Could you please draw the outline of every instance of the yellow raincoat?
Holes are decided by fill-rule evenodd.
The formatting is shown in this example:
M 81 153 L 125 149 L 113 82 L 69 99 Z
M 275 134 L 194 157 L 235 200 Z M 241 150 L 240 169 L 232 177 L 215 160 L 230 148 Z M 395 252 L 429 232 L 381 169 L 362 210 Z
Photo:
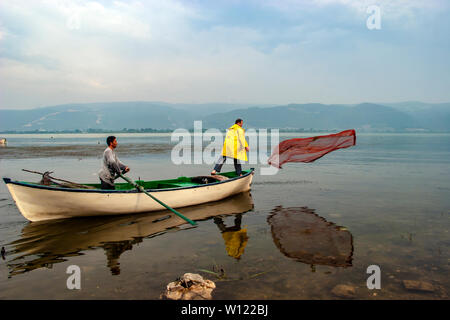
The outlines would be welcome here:
M 222 155 L 228 157 L 244 161 L 247 161 L 247 154 L 245 149 L 248 145 L 245 136 L 245 130 L 235 123 L 234 125 L 229 128 L 223 146 Z

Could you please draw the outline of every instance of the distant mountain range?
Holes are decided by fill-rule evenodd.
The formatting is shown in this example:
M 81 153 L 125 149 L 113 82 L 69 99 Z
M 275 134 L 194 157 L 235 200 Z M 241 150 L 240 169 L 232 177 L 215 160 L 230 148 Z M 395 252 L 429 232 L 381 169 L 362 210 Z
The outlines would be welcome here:
M 413 131 L 450 132 L 450 103 L 433 104 L 418 102 L 386 103 L 363 103 L 355 105 L 328 105 L 316 103 L 280 105 L 260 105 L 215 103 L 205 104 L 172 104 L 161 102 L 112 102 L 103 103 L 70 104 L 24 110 L 0 110 L 0 132 L 13 131 L 53 131 L 99 129 L 113 130 L 149 128 L 158 129 L 193 128 L 193 120 L 203 120 L 203 128 L 215 128 L 224 129 L 233 124 L 236 118 L 244 118 L 246 128 L 260 128 L 337 130 L 353 128 L 362 131 L 370 132 L 375 131 Z

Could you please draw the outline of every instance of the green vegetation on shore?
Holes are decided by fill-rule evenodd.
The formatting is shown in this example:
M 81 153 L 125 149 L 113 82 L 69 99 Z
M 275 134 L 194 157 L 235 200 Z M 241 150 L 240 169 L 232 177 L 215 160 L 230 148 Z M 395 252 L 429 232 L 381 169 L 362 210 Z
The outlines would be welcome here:
M 76 134 L 89 133 L 170 133 L 174 131 L 171 129 L 154 129 L 150 128 L 140 129 L 129 129 L 125 128 L 121 130 L 94 129 L 90 129 L 82 130 L 78 129 L 72 130 L 40 130 L 18 131 L 14 130 L 0 131 L 0 134 L 47 134 L 51 133 L 60 134 L 68 134 L 72 133 Z
M 162 129 L 142 128 L 138 129 L 124 128 L 120 130 L 94 129 L 90 129 L 82 130 L 78 129 L 72 130 L 32 130 L 24 131 L 10 130 L 0 131 L 0 134 L 75 134 L 106 133 L 172 133 L 176 129 Z M 263 128 L 269 130 L 278 129 L 280 133 L 335 133 L 341 131 L 341 129 L 317 129 L 311 128 L 307 129 L 301 128 Z M 449 133 L 449 131 L 415 130 L 380 130 L 374 131 L 356 130 L 361 133 Z M 193 133 L 195 129 L 191 128 L 187 131 Z M 205 132 L 209 129 L 203 128 L 201 132 Z M 258 130 L 259 128 L 251 128 Z
M 146 128 L 134 129 L 128 128 L 124 128 L 120 130 L 95 129 L 79 130 L 81 129 L 71 130 L 40 130 L 18 131 L 14 130 L 0 131 L 0 134 L 48 134 L 52 133 L 57 134 L 67 134 L 100 133 L 172 133 L 175 129 L 160 129 Z M 282 132 L 333 132 L 337 130 L 314 129 L 312 128 L 308 129 L 298 128 L 280 128 L 279 131 Z M 194 132 L 193 127 L 187 130 L 190 132 Z M 207 131 L 208 129 L 203 128 L 202 131 L 203 132 Z

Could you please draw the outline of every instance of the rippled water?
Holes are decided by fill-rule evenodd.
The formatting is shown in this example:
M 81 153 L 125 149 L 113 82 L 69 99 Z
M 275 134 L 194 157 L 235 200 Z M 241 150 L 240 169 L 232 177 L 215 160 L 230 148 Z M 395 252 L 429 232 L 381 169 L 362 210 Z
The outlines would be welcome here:
M 257 165 L 251 192 L 218 202 L 178 210 L 199 222 L 194 229 L 168 212 L 115 217 L 77 219 L 30 223 L 21 216 L 4 184 L 0 184 L 0 245 L 6 249 L 6 255 L 0 262 L 0 299 L 159 299 L 167 284 L 187 272 L 197 273 L 216 282 L 213 299 L 340 299 L 331 291 L 339 284 L 352 285 L 357 299 L 448 299 L 450 286 L 449 275 L 450 151 L 450 134 L 360 134 L 355 147 L 334 152 L 311 164 L 294 163 L 286 165 L 276 176 L 262 176 Z M 20 170 L 53 171 L 53 176 L 78 182 L 96 182 L 105 135 L 17 135 L 7 137 L 9 146 L 0 148 L 0 171 L 2 176 L 24 181 L 38 181 L 41 177 Z M 170 135 L 118 135 L 119 145 L 118 152 L 121 160 L 131 168 L 130 177 L 148 180 L 208 174 L 212 165 L 174 165 L 170 160 Z M 68 265 L 78 265 L 82 271 L 81 290 L 67 290 Z M 366 285 L 369 265 L 378 265 L 381 270 L 381 290 L 369 290 Z M 433 293 L 406 289 L 403 280 L 421 281 L 432 285 Z

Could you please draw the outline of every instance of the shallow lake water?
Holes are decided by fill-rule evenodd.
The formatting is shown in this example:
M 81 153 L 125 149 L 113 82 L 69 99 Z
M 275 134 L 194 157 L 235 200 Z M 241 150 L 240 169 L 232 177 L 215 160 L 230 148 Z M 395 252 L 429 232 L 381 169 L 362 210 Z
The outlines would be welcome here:
M 168 284 L 187 272 L 196 273 L 217 283 L 212 299 L 341 299 L 332 289 L 341 284 L 352 286 L 355 299 L 448 299 L 449 290 L 450 238 L 450 134 L 358 134 L 356 146 L 331 153 L 313 163 L 288 163 L 275 175 L 261 175 L 260 165 L 244 165 L 244 169 L 256 167 L 251 191 L 226 200 L 178 210 L 198 221 L 198 227 L 191 227 L 168 211 L 153 213 L 112 217 L 75 219 L 30 223 L 20 214 L 3 182 L 0 186 L 0 245 L 7 251 L 0 261 L 0 299 L 159 299 Z M 55 177 L 78 182 L 96 183 L 106 134 L 90 135 L 8 135 L 8 146 L 0 148 L 0 176 L 25 181 L 40 181 L 40 176 L 20 170 L 53 171 Z M 121 160 L 132 169 L 129 176 L 135 179 L 151 180 L 210 174 L 213 165 L 202 164 L 176 165 L 172 163 L 170 134 L 123 134 L 118 136 L 119 145 L 117 152 Z M 81 268 L 81 290 L 67 290 L 67 268 L 72 264 Z M 379 265 L 381 273 L 381 289 L 367 289 L 367 268 L 372 265 Z M 431 285 L 432 290 L 426 291 L 407 289 L 403 280 L 414 280 Z M 290 134 L 279 139 L 310 136 L 316 134 Z M 225 164 L 223 171 L 233 171 L 233 164 Z

